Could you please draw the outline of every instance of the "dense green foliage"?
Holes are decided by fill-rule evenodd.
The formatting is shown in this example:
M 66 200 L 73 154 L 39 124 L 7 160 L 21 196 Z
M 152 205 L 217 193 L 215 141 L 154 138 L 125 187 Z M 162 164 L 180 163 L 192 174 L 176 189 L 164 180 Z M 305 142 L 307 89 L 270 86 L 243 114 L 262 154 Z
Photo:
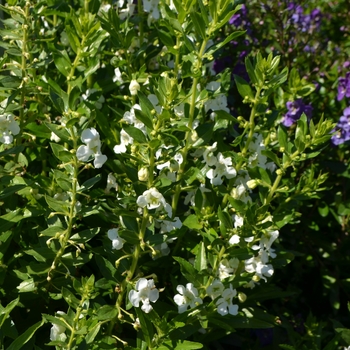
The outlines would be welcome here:
M 0 349 L 172 349 L 342 349 L 350 344 L 349 302 L 350 282 L 347 272 L 350 261 L 348 178 L 350 79 L 350 28 L 347 22 L 350 6 L 347 1 L 258 1 L 146 0 L 113 2 L 92 0 L 62 2 L 54 0 L 21 1 L 9 0 L 2 7 L 0 86 Z

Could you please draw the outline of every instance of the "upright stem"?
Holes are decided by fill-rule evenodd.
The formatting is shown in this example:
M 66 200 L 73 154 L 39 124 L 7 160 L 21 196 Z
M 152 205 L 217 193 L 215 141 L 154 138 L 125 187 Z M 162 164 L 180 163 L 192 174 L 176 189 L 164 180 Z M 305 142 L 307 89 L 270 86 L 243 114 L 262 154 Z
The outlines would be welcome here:
M 29 26 L 28 24 L 29 10 L 30 4 L 27 2 L 24 9 L 24 18 L 25 16 L 24 22 L 22 25 L 22 52 L 21 67 L 22 75 L 21 90 L 20 105 L 21 107 L 19 111 L 19 127 L 22 132 L 24 121 L 24 114 L 25 104 L 27 77 L 27 61 L 29 53 L 27 42 L 28 40 L 28 30 Z M 21 133 L 19 133 L 16 138 L 16 143 L 21 145 L 22 140 Z
M 190 106 L 188 128 L 190 129 L 186 132 L 185 139 L 185 145 L 182 152 L 183 160 L 181 164 L 178 172 L 176 181 L 179 183 L 176 185 L 175 192 L 173 198 L 172 205 L 173 215 L 175 216 L 176 211 L 181 191 L 181 184 L 184 173 L 186 168 L 187 160 L 187 155 L 192 143 L 191 138 L 193 131 L 193 124 L 195 112 L 197 92 L 197 85 L 199 81 L 199 77 L 194 77 L 191 90 L 191 95 Z M 201 48 L 198 54 L 198 64 L 197 69 L 201 71 L 202 65 L 203 56 L 208 40 L 209 39 L 205 39 L 202 43 Z
M 55 258 L 48 273 L 48 280 L 51 280 L 50 274 L 52 270 L 55 270 L 58 265 L 60 260 L 64 253 L 69 239 L 72 233 L 73 226 L 75 221 L 75 206 L 77 202 L 77 189 L 79 169 L 78 160 L 75 154 L 72 161 L 74 170 L 73 173 L 71 193 L 71 200 L 69 212 L 67 220 L 67 229 L 65 230 L 63 238 L 59 241 L 61 246 L 57 253 Z M 75 134 L 73 127 L 70 128 L 71 135 L 75 150 L 77 147 L 77 137 Z

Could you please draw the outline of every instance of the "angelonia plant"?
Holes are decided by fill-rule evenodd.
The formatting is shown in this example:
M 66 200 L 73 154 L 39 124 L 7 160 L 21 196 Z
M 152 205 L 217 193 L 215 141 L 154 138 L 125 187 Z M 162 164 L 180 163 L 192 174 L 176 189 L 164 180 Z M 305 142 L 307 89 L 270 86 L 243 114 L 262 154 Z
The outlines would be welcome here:
M 328 176 L 315 170 L 309 160 L 318 156 L 330 141 L 336 124 L 320 115 L 316 124 L 300 98 L 311 92 L 308 83 L 299 77 L 298 71 L 280 65 L 281 55 L 248 54 L 243 61 L 248 76 L 234 75 L 229 67 L 217 74 L 213 67 L 220 50 L 243 37 L 245 30 L 237 30 L 228 23 L 243 8 L 229 0 L 209 1 L 172 0 L 102 1 L 11 1 L 1 6 L 3 17 L 0 87 L 0 260 L 1 301 L 0 326 L 0 344 L 3 349 L 43 349 L 50 346 L 59 349 L 198 349 L 241 328 L 266 328 L 275 326 L 279 319 L 265 310 L 262 300 L 279 297 L 268 285 L 277 268 L 282 269 L 294 256 L 279 244 L 280 229 L 299 216 L 298 207 L 301 201 L 316 198 Z M 248 112 L 235 117 L 228 101 L 228 92 L 235 85 Z M 281 90 L 292 95 L 287 114 Z

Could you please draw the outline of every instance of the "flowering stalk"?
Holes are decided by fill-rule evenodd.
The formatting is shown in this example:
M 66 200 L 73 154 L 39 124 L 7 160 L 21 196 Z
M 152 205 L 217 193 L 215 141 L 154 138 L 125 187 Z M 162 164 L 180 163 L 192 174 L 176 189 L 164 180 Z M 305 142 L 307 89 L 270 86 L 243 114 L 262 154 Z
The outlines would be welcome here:
M 189 150 L 191 146 L 191 140 L 194 117 L 195 108 L 196 104 L 196 98 L 197 86 L 199 79 L 197 75 L 193 80 L 191 91 L 191 98 L 189 114 L 188 128 L 191 129 L 187 131 L 185 137 L 185 145 L 182 152 L 183 161 L 180 165 L 176 180 L 178 183 L 176 186 L 174 196 L 173 195 L 172 207 L 174 215 L 175 215 L 177 207 L 180 194 L 182 189 L 181 186 L 182 179 L 185 171 L 187 160 L 187 155 Z M 196 70 L 201 71 L 203 62 L 202 62 L 205 49 L 208 42 L 207 38 L 203 40 L 200 50 L 198 54 Z
M 30 3 L 26 2 L 24 9 L 22 13 L 24 18 L 24 22 L 22 25 L 22 57 L 21 61 L 22 81 L 20 86 L 21 90 L 20 105 L 21 107 L 19 111 L 19 123 L 20 129 L 22 132 L 23 128 L 24 117 L 25 99 L 27 94 L 25 87 L 28 81 L 27 72 L 27 61 L 29 53 L 28 52 L 28 30 L 29 26 L 28 24 Z M 17 145 L 20 145 L 22 141 L 22 133 L 19 133 L 16 138 Z
M 79 167 L 78 160 L 75 154 L 72 154 L 72 160 L 73 172 L 71 194 L 71 200 L 68 218 L 66 219 L 67 223 L 67 228 L 64 232 L 64 235 L 62 239 L 60 239 L 60 244 L 61 246 L 57 253 L 55 258 L 48 273 L 48 277 L 47 278 L 49 282 L 51 278 L 50 274 L 52 270 L 55 270 L 58 265 L 60 260 L 64 253 L 69 239 L 71 235 L 76 215 L 75 211 L 75 207 L 77 202 L 77 187 L 78 181 Z M 74 131 L 73 127 L 69 128 L 74 149 L 77 149 L 77 140 L 78 138 Z

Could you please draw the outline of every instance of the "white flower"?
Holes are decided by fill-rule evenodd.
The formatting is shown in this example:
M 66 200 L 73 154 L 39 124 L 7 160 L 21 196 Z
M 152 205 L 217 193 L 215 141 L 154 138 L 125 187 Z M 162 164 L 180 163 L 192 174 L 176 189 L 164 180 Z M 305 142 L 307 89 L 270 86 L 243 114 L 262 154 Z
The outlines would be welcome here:
M 225 289 L 223 284 L 219 281 L 221 280 L 216 279 L 207 287 L 206 291 L 208 295 L 212 298 L 212 300 L 216 299 L 217 297 L 221 295 L 224 290 Z
M 268 260 L 268 257 L 265 251 L 260 251 L 258 255 L 258 256 L 245 260 L 245 270 L 249 273 L 256 273 L 254 274 L 260 278 L 258 279 L 263 279 L 267 281 L 266 277 L 270 277 L 273 275 L 274 271 L 273 267 L 271 264 L 267 264 Z
M 240 237 L 236 234 L 234 234 L 229 240 L 229 244 L 234 245 L 234 244 L 238 244 L 240 241 Z
M 116 179 L 111 172 L 110 174 L 109 172 L 107 179 L 107 185 L 105 191 L 107 193 L 109 193 L 112 188 L 115 188 L 117 192 L 118 188 L 118 185 L 116 181 Z
M 81 136 L 81 140 L 87 145 L 85 146 L 81 145 L 77 150 L 76 155 L 79 160 L 85 162 L 92 156 L 94 156 L 94 164 L 95 168 L 101 168 L 103 164 L 107 161 L 107 156 L 101 154 L 101 145 L 99 133 L 93 128 L 89 129 L 85 129 Z
M 131 124 L 135 126 L 135 127 L 139 129 L 146 135 L 146 128 L 144 124 L 136 118 L 135 112 L 136 108 L 137 110 L 141 110 L 141 107 L 137 104 L 135 104 L 131 109 L 131 110 L 124 113 L 122 120 L 123 120 L 129 124 Z
M 223 182 L 222 177 L 224 176 L 228 179 L 230 179 L 236 176 L 237 174 L 236 170 L 232 167 L 231 168 L 232 163 L 232 159 L 228 157 L 226 158 L 220 153 L 219 153 L 217 158 L 217 162 L 215 164 L 215 169 L 211 169 L 207 172 L 206 176 L 210 179 L 211 184 L 215 185 L 221 185 Z
M 140 89 L 140 85 L 139 84 L 136 80 L 132 80 L 130 83 L 129 88 L 131 95 L 137 95 L 137 93 Z
M 67 337 L 65 333 L 66 329 L 64 326 L 57 324 L 53 324 L 50 331 L 50 340 L 53 341 L 59 341 L 63 342 L 65 341 Z M 57 314 L 61 315 L 65 314 L 65 313 L 61 311 L 57 311 Z
M 159 0 L 143 0 L 143 5 L 144 11 L 149 13 L 147 21 L 149 27 L 153 20 L 157 20 L 160 18 L 160 14 L 158 6 L 159 2 Z
M 217 160 L 216 156 L 212 153 L 216 150 L 217 146 L 217 142 L 216 142 L 211 146 L 207 146 L 203 154 L 204 161 L 208 166 L 212 166 L 216 164 Z
M 126 7 L 125 9 L 121 9 L 119 14 L 119 18 L 122 20 L 123 20 L 127 17 L 129 17 L 133 15 L 135 9 L 135 5 L 133 4 L 133 0 L 127 0 Z M 124 3 L 124 0 L 120 1 L 118 1 L 118 6 L 119 8 L 123 7 Z
M 178 312 L 181 313 L 185 312 L 189 307 L 193 308 L 203 303 L 202 299 L 198 296 L 198 290 L 194 287 L 192 283 L 186 283 L 186 288 L 182 285 L 178 285 L 176 289 L 181 294 L 176 294 L 174 297 L 174 301 L 178 306 Z
M 137 198 L 137 205 L 142 208 L 147 207 L 149 210 L 156 209 L 160 210 L 163 209 L 167 212 L 168 216 L 168 217 L 172 217 L 172 210 L 171 206 L 167 203 L 166 203 L 165 199 L 161 193 L 155 188 L 154 187 L 150 189 L 145 191 L 144 191 L 142 195 Z
M 60 137 L 59 137 L 53 132 L 51 132 L 50 140 L 58 143 L 59 142 L 61 141 Z
M 150 304 L 150 301 L 154 303 L 158 300 L 159 296 L 159 292 L 156 288 L 154 284 L 154 279 L 148 279 L 142 278 L 137 281 L 135 288 L 137 290 L 131 290 L 129 293 L 129 299 L 134 307 L 138 307 L 141 300 L 143 304 L 141 308 L 145 313 L 149 313 L 153 308 Z
M 213 92 L 219 89 L 221 84 L 219 83 L 221 82 L 213 81 L 211 82 L 206 85 L 206 89 L 209 91 L 212 91 Z
M 114 229 L 116 228 L 108 230 L 107 234 L 109 239 L 112 241 L 112 245 L 113 249 L 119 250 L 123 248 L 123 244 L 125 243 L 125 240 L 121 238 L 118 234 L 118 229 Z
M 162 220 L 161 222 L 161 226 L 160 233 L 168 233 L 176 229 L 180 229 L 182 227 L 182 223 L 179 217 L 175 217 L 173 221 Z
M 279 234 L 279 230 L 276 230 L 272 231 L 267 231 L 267 233 L 261 237 L 259 245 L 256 245 L 252 246 L 252 250 L 256 250 L 260 249 L 262 251 L 266 252 L 271 258 L 275 258 L 276 256 L 275 252 L 274 251 L 271 247 L 274 241 L 278 238 Z
M 229 260 L 225 259 L 222 260 L 219 265 L 218 272 L 219 279 L 222 280 L 233 275 L 233 273 L 237 270 L 239 263 L 239 259 L 235 258 L 233 258 Z
M 232 304 L 232 300 L 237 294 L 237 293 L 236 289 L 233 289 L 231 284 L 230 283 L 230 288 L 225 289 L 222 294 L 222 298 L 218 299 L 217 303 L 216 301 L 217 309 L 218 313 L 222 315 L 223 316 L 227 315 L 228 313 L 232 315 L 237 315 L 238 313 L 238 305 L 236 305 Z
M 204 103 L 205 111 L 206 112 L 208 112 L 210 110 L 214 111 L 221 110 L 225 111 L 229 113 L 230 111 L 228 107 L 227 106 L 227 98 L 225 95 L 221 94 L 218 95 L 214 98 L 216 99 L 211 99 L 207 101 Z
M 116 74 L 113 77 L 113 82 L 117 82 L 121 84 L 123 83 L 122 74 L 119 68 L 115 68 L 114 73 Z
M 116 154 L 125 153 L 126 151 L 126 146 L 133 143 L 133 138 L 126 133 L 124 129 L 122 129 L 120 133 L 120 140 L 122 142 L 118 145 L 114 146 L 114 148 L 113 149 Z
M 234 222 L 234 226 L 235 228 L 242 227 L 243 225 L 244 220 L 243 217 L 242 217 L 238 215 L 234 214 L 233 213 L 232 218 Z
M 13 141 L 13 136 L 11 135 L 16 135 L 20 132 L 20 128 L 16 121 L 14 119 L 13 115 L 9 113 L 4 115 L 0 115 L 0 142 L 4 144 L 11 144 Z

